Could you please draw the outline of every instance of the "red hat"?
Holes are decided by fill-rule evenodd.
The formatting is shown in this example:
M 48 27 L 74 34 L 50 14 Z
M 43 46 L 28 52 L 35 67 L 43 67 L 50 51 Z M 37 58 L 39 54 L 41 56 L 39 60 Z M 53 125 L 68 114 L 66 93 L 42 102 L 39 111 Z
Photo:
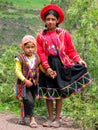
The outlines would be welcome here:
M 46 6 L 41 10 L 40 15 L 41 19 L 44 21 L 44 16 L 47 11 L 52 10 L 56 11 L 58 14 L 60 18 L 59 22 L 57 23 L 60 24 L 64 19 L 64 14 L 62 9 L 57 5 L 53 4 L 50 4 Z

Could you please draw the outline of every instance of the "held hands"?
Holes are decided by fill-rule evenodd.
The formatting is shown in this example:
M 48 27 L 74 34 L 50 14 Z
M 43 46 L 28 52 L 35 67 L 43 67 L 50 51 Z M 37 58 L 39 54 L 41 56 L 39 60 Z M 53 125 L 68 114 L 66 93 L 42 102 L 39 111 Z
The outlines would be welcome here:
M 85 65 L 83 66 L 87 67 L 87 65 L 85 61 L 81 59 L 77 62 L 81 65 Z
M 25 83 L 27 87 L 31 87 L 33 85 L 31 81 L 25 78 L 24 80 L 24 84 Z
M 53 80 L 57 75 L 56 71 L 54 71 L 50 68 L 49 67 L 46 71 L 46 75 L 52 78 Z

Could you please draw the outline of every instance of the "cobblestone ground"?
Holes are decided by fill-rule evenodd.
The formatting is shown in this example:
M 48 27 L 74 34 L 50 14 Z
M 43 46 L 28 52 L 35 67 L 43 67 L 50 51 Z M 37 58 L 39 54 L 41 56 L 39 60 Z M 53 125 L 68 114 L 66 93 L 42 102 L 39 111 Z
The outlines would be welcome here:
M 45 122 L 45 119 L 41 117 L 36 117 L 36 120 L 38 124 L 38 127 L 37 128 L 33 128 L 29 127 L 29 121 L 27 118 L 27 125 L 21 125 L 17 124 L 17 122 L 19 118 L 15 115 L 11 113 L 0 113 L 0 130 L 33 130 L 31 129 L 36 130 L 57 130 L 55 129 L 60 130 L 82 130 L 80 128 L 76 129 L 72 127 L 72 122 L 74 121 L 70 118 L 65 121 L 65 120 L 63 116 L 61 123 L 62 121 L 62 123 L 61 127 L 57 128 L 51 128 L 53 127 L 47 128 L 42 126 L 42 123 Z

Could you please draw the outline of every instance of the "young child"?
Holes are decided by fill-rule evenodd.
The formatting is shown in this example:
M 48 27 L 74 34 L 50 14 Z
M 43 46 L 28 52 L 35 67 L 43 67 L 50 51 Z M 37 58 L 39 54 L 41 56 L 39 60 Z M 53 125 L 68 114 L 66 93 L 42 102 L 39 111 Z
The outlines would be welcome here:
M 38 126 L 35 120 L 34 115 L 34 104 L 35 98 L 37 94 L 38 75 L 38 68 L 39 60 L 38 56 L 36 52 L 36 41 L 34 37 L 30 35 L 25 35 L 22 40 L 21 45 L 21 49 L 22 47 L 23 52 L 18 55 L 15 59 L 16 69 L 16 75 L 18 79 L 17 78 L 16 91 L 16 97 L 20 100 L 21 104 L 21 113 L 20 117 L 19 124 L 25 125 L 26 124 L 25 117 L 30 117 L 30 127 L 36 127 Z

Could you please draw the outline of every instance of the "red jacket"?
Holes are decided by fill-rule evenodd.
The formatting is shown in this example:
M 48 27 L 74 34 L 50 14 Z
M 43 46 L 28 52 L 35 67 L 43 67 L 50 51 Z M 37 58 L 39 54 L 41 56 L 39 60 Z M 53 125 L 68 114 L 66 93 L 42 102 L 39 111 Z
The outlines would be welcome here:
M 40 57 L 42 64 L 43 68 L 46 69 L 49 67 L 48 61 L 47 58 L 49 55 L 59 55 L 60 58 L 65 67 L 68 67 L 74 65 L 74 63 L 79 61 L 80 60 L 80 56 L 79 55 L 75 49 L 74 45 L 73 45 L 71 36 L 70 35 L 66 30 L 59 28 L 57 30 L 48 32 L 48 30 L 45 35 L 43 32 L 44 31 L 40 31 L 37 36 L 37 43 L 38 53 Z

